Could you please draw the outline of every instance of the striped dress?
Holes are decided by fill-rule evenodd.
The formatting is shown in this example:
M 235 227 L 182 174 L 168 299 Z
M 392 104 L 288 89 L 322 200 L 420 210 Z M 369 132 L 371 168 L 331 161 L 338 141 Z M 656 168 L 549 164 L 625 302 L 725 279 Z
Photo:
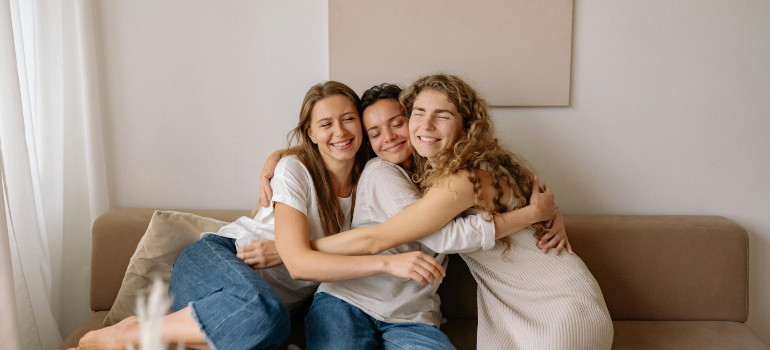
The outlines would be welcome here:
M 555 257 L 552 250 L 546 255 L 536 247 L 535 229 L 531 226 L 511 235 L 512 246 L 503 259 L 505 245 L 499 242 L 492 249 L 460 254 L 467 264 L 477 282 L 478 324 L 477 349 L 610 349 L 613 341 L 613 325 L 599 286 L 587 267 L 577 255 L 571 255 L 565 252 Z M 513 208 L 513 203 L 508 203 L 509 210 Z

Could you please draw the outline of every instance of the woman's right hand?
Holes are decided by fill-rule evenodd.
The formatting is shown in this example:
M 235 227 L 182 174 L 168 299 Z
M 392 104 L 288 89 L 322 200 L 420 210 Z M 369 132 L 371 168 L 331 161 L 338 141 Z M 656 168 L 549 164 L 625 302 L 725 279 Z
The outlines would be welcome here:
M 266 208 L 269 207 L 272 196 L 272 190 L 270 185 L 270 181 L 274 174 L 275 168 L 282 157 L 286 152 L 286 150 L 278 150 L 269 155 L 263 167 L 260 177 L 260 202 L 262 206 Z
M 543 187 L 543 192 L 541 192 L 539 185 L 539 179 L 536 175 L 532 182 L 532 190 L 530 200 L 530 207 L 532 207 L 533 213 L 533 218 L 534 222 L 539 222 L 551 220 L 556 214 L 556 206 L 554 196 L 551 190 L 547 185 Z
M 258 240 L 252 240 L 249 244 L 237 248 L 237 252 L 236 256 L 255 270 L 263 269 L 273 267 L 282 264 L 282 260 L 275 246 L 275 241 L 260 239 Z
M 416 251 L 405 253 L 385 256 L 385 271 L 389 274 L 399 277 L 412 279 L 424 286 L 429 282 L 432 286 L 437 281 L 441 284 L 445 275 L 445 271 L 441 264 L 433 257 L 420 251 Z

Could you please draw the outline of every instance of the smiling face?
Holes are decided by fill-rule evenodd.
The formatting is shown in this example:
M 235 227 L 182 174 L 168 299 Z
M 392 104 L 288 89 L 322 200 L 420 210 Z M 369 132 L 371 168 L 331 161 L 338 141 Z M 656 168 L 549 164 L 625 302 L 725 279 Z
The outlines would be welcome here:
M 333 95 L 317 102 L 312 108 L 310 125 L 307 131 L 308 135 L 313 142 L 317 144 L 321 155 L 327 166 L 341 162 L 354 162 L 356 154 L 362 142 L 363 138 L 360 120 L 355 104 L 348 98 L 342 95 Z
M 410 141 L 407 118 L 406 118 L 399 102 L 394 99 L 382 99 L 367 107 L 363 112 L 362 119 L 372 147 L 376 155 L 382 159 L 393 163 L 398 164 L 407 169 L 411 169 L 413 148 Z
M 424 90 L 416 96 L 409 121 L 410 139 L 415 149 L 420 155 L 430 159 L 435 157 L 442 151 L 450 148 L 463 133 L 462 118 L 456 107 L 447 97 L 444 93 L 434 90 Z

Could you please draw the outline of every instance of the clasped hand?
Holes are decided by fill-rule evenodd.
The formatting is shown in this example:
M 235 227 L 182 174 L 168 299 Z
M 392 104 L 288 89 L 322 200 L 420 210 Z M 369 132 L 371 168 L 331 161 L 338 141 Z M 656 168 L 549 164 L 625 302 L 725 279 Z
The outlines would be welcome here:
M 534 211 L 534 220 L 537 222 L 545 222 L 544 224 L 548 230 L 538 242 L 537 247 L 545 253 L 552 248 L 555 248 L 554 254 L 559 255 L 561 251 L 565 249 L 570 254 L 575 255 L 569 242 L 564 225 L 563 215 L 559 212 L 558 208 L 555 204 L 555 198 L 550 188 L 546 184 L 541 191 L 539 184 L 539 179 L 536 175 L 533 180 L 532 190 L 530 200 L 530 205 Z

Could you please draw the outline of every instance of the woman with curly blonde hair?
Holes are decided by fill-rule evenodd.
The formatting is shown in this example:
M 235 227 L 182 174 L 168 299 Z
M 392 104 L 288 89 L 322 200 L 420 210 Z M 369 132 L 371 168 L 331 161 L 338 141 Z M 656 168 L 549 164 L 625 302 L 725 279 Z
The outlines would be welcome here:
M 537 245 L 546 229 L 542 222 L 501 239 L 495 248 L 461 254 L 478 283 L 477 297 L 479 310 L 478 349 L 610 349 L 613 338 L 612 323 L 599 286 L 581 259 L 575 255 L 543 255 Z M 469 85 L 455 75 L 436 74 L 419 79 L 400 96 L 410 118 L 409 123 L 411 141 L 419 155 L 416 179 L 427 196 L 434 189 L 448 186 L 457 191 L 458 197 L 472 197 L 475 208 L 496 214 L 524 207 L 533 190 L 534 174 L 525 161 L 500 146 L 495 136 L 486 101 Z

